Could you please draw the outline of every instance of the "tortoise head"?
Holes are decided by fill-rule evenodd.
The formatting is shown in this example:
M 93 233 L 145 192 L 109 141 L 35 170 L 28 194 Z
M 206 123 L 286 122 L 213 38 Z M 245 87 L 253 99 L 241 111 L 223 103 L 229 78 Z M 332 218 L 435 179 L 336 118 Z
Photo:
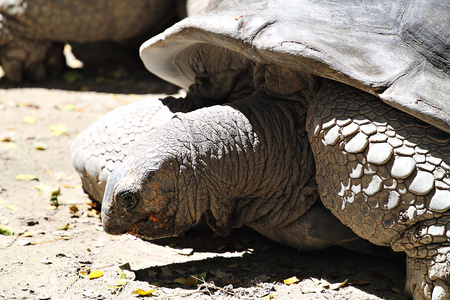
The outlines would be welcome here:
M 138 237 L 149 239 L 166 237 L 180 234 L 185 228 L 176 230 L 175 223 L 175 209 L 177 206 L 177 199 L 175 196 L 175 186 L 173 177 L 167 170 L 166 164 L 153 163 L 150 167 L 148 163 L 140 164 L 125 162 L 115 169 L 108 178 L 102 206 L 102 220 L 104 231 L 110 234 L 117 235 L 125 233 L 129 233 Z M 147 165 L 144 169 L 143 165 Z

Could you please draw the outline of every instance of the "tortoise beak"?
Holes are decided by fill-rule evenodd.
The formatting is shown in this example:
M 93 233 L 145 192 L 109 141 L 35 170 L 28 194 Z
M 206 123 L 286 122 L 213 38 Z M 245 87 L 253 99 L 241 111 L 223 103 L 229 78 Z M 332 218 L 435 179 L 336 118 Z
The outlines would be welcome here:
M 119 215 L 123 212 L 115 205 L 114 196 L 115 189 L 118 184 L 121 180 L 123 176 L 124 170 L 124 165 L 122 164 L 115 169 L 109 176 L 107 182 L 104 197 L 102 203 L 101 215 L 102 219 L 102 223 L 104 231 L 110 234 L 117 235 L 123 234 L 127 232 L 129 227 L 126 221 Z
M 102 213 L 102 220 L 103 230 L 107 233 L 113 235 L 119 235 L 127 233 L 129 228 L 126 224 L 120 222 L 120 219 L 116 218 L 112 218 L 107 215 Z

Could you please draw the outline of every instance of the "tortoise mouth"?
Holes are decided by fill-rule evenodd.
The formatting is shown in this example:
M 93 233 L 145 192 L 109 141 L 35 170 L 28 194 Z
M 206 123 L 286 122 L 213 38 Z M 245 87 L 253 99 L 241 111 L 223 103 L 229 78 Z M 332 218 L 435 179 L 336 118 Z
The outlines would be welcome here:
M 135 222 L 130 222 L 127 218 L 126 216 L 120 216 L 111 215 L 104 213 L 102 213 L 102 223 L 103 229 L 106 233 L 114 235 L 119 235 L 129 233 L 132 228 L 138 224 L 142 222 L 145 222 L 146 217 L 141 218 L 141 219 Z M 129 225 L 132 224 L 134 225 Z
M 149 240 L 157 239 L 167 237 L 171 237 L 175 235 L 175 228 L 174 224 L 175 218 L 173 217 L 159 216 L 151 214 L 139 221 L 134 223 L 127 232 L 134 236 L 144 239 Z

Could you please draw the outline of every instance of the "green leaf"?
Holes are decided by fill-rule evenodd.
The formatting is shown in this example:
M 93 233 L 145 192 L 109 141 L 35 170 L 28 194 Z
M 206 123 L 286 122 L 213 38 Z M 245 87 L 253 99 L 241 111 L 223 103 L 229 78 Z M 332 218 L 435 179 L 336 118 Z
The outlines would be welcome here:
M 78 72 L 76 71 L 71 70 L 66 72 L 65 72 L 62 77 L 63 77 L 63 80 L 70 84 L 71 84 L 77 81 L 84 79 L 84 76 Z
M 8 226 L 0 225 L 0 234 L 8 236 L 11 235 L 15 234 L 14 233 L 14 231 L 12 227 Z
M 35 142 L 34 146 L 36 150 L 45 150 L 49 147 L 45 144 L 40 142 L 36 143 Z

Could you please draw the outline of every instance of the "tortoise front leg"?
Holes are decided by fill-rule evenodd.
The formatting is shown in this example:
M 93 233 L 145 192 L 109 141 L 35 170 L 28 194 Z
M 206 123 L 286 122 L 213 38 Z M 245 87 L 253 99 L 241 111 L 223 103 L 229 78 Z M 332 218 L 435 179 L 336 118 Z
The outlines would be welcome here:
M 360 236 L 378 245 L 389 245 L 396 251 L 405 251 L 408 256 L 408 278 L 407 291 L 416 299 L 435 299 L 435 295 L 439 294 L 440 299 L 450 299 L 448 288 L 450 273 L 450 263 L 444 258 L 450 243 L 450 135 L 434 127 L 389 106 L 376 97 L 351 87 L 336 83 L 328 83 L 316 96 L 309 110 L 307 127 L 317 166 L 317 180 L 322 201 L 327 208 L 344 223 Z

